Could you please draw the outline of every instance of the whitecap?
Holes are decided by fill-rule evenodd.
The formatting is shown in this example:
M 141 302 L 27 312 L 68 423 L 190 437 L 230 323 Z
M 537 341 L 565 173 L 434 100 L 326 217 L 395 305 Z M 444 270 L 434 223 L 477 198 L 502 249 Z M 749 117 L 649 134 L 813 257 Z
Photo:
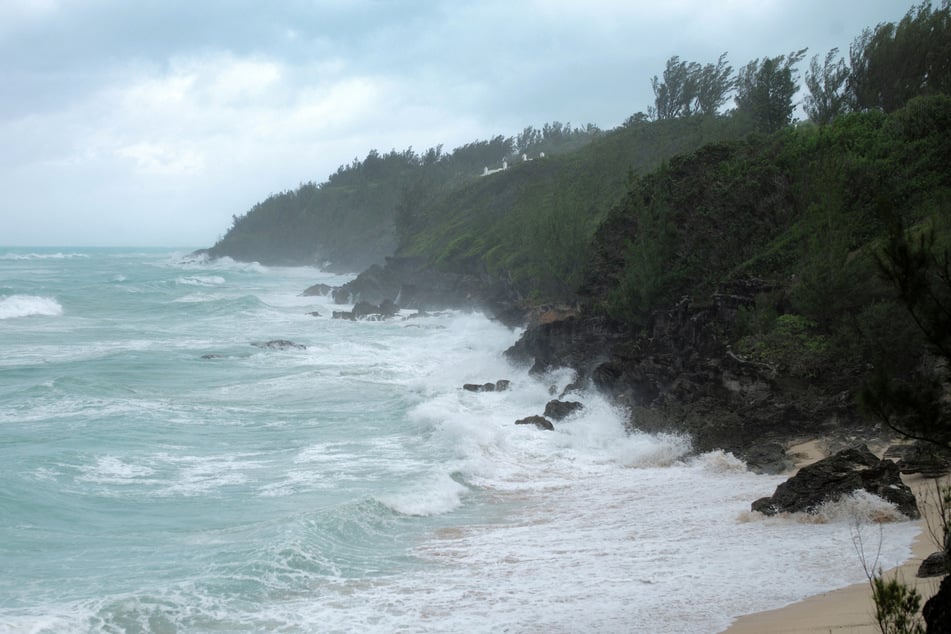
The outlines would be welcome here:
M 176 283 L 184 285 L 199 286 L 215 286 L 225 284 L 225 279 L 220 276 L 204 276 L 196 275 L 194 276 L 184 276 L 176 279 Z
M 15 261 L 34 260 L 45 260 L 49 259 L 56 260 L 80 258 L 88 258 L 88 255 L 83 253 L 67 253 L 57 252 L 55 253 L 6 253 L 0 256 L 0 260 L 11 260 Z
M 25 295 L 12 295 L 0 299 L 0 319 L 8 319 L 33 316 L 60 316 L 64 312 L 62 307 L 54 298 Z

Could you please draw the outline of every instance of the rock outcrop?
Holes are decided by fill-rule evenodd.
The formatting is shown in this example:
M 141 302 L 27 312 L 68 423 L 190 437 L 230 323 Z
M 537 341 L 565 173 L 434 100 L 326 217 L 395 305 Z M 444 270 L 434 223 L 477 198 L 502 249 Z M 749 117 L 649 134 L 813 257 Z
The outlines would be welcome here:
M 582 403 L 574 401 L 563 401 L 556 399 L 547 402 L 544 412 L 544 417 L 558 421 L 562 420 L 583 409 Z
M 656 310 L 642 326 L 624 325 L 587 308 L 581 314 L 527 328 L 522 338 L 505 352 L 508 359 L 529 365 L 536 374 L 562 365 L 576 370 L 580 385 L 593 385 L 630 412 L 629 427 L 648 432 L 688 433 L 697 452 L 724 449 L 747 461 L 756 469 L 774 473 L 790 463 L 780 455 L 767 459 L 757 447 L 782 444 L 801 436 L 834 434 L 841 430 L 870 428 L 857 411 L 853 394 L 859 382 L 811 381 L 789 375 L 780 369 L 733 352 L 725 334 L 733 331 L 740 311 L 754 306 L 757 294 L 768 291 L 770 286 L 754 280 L 722 286 L 704 303 L 684 299 L 668 310 Z
M 864 445 L 843 450 L 829 457 L 803 468 L 793 477 L 779 485 L 772 496 L 759 499 L 752 503 L 751 509 L 768 515 L 784 512 L 799 512 L 814 513 L 823 503 L 836 501 L 858 490 L 865 490 L 893 504 L 902 513 L 912 519 L 919 517 L 915 496 L 902 481 L 897 465 L 891 461 L 879 459 Z

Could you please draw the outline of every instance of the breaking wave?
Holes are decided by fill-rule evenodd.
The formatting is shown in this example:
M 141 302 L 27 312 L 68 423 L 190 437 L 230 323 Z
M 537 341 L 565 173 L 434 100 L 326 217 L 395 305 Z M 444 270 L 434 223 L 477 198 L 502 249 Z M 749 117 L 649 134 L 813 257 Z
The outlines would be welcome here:
M 25 295 L 11 295 L 0 299 L 0 320 L 34 316 L 60 316 L 63 312 L 62 306 L 53 298 Z

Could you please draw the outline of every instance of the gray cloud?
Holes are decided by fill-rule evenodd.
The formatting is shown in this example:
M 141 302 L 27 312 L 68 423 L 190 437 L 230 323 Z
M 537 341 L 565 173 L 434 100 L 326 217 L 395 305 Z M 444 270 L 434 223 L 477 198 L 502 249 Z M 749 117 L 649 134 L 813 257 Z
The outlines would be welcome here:
M 735 68 L 755 58 L 810 46 L 810 56 L 837 46 L 844 51 L 864 27 L 900 18 L 909 7 L 890 0 L 802 2 L 672 0 L 659 3 L 550 0 L 487 0 L 479 3 L 299 0 L 271 3 L 243 0 L 167 1 L 67 0 L 9 0 L 0 7 L 0 139 L 0 183 L 6 198 L 0 217 L 0 244 L 135 244 L 208 245 L 239 214 L 268 195 L 309 180 L 322 180 L 338 166 L 375 149 L 454 145 L 555 120 L 610 128 L 652 103 L 649 80 L 671 55 L 707 63 L 726 50 Z

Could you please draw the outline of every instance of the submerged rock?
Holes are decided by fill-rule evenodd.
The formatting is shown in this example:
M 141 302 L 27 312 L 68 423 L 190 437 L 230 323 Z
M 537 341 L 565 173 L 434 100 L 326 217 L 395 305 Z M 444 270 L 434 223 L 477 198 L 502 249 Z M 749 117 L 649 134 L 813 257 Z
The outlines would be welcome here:
M 319 283 L 309 287 L 302 292 L 302 296 L 327 296 L 331 294 L 334 288 L 324 283 Z
M 264 342 L 252 342 L 252 346 L 264 349 L 277 350 L 290 350 L 294 349 L 299 350 L 306 350 L 306 346 L 302 344 L 298 344 L 292 341 L 281 339 L 277 339 Z
M 815 513 L 823 503 L 835 501 L 849 495 L 858 490 L 864 490 L 894 504 L 899 511 L 910 518 L 917 519 L 919 515 L 914 494 L 901 480 L 898 466 L 889 460 L 880 460 L 864 445 L 843 450 L 831 456 L 799 470 L 797 474 L 778 486 L 773 496 L 761 498 L 752 503 L 751 509 L 769 515 L 784 512 L 800 512 Z
M 534 425 L 540 429 L 551 431 L 555 430 L 552 422 L 541 416 L 534 415 L 514 421 L 516 425 L 526 425 L 530 424 Z

